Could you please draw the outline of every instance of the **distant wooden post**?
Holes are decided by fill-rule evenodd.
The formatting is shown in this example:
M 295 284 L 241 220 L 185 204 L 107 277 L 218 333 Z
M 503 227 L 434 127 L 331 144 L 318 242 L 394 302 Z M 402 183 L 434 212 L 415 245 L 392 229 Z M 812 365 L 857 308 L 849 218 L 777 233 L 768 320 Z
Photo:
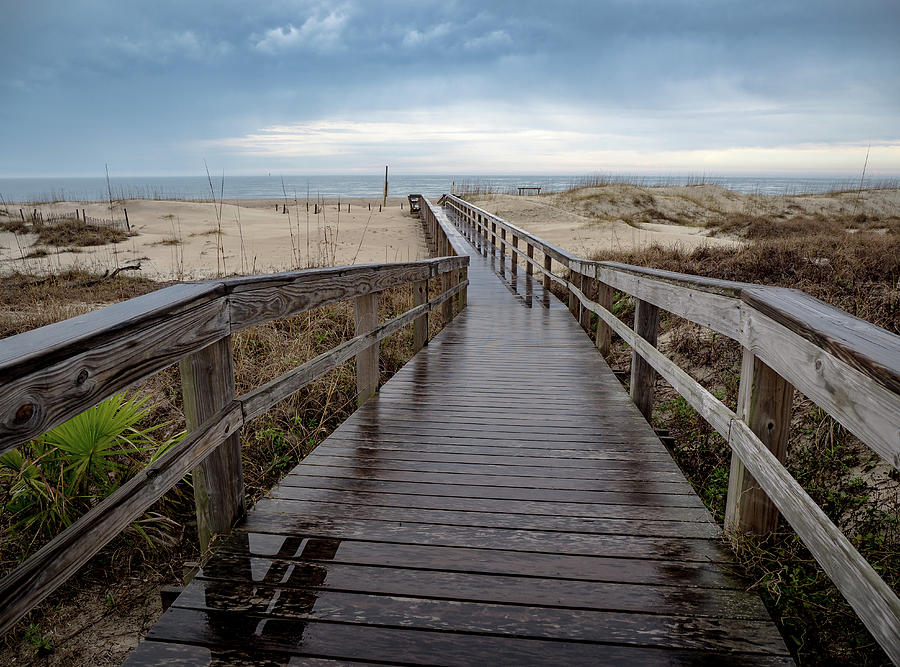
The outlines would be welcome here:
M 239 429 L 225 439 L 192 473 L 199 539 L 202 552 L 206 551 L 213 535 L 228 533 L 234 524 L 245 512 L 244 486 L 242 468 L 240 434 Z M 235 388 L 231 340 L 230 336 L 182 359 L 179 363 L 186 423 L 189 431 L 194 431 L 205 421 L 235 399 Z
M 518 237 L 513 234 L 512 239 L 511 262 L 512 262 L 511 271 L 512 274 L 517 274 L 518 258 L 518 253 L 515 251 L 518 247 Z
M 385 169 L 385 175 L 383 193 L 383 205 L 386 206 L 386 199 L 388 195 L 388 167 L 386 164 Z M 382 210 L 379 208 L 379 212 Z
M 126 226 L 127 231 L 130 231 L 130 224 L 128 216 L 127 209 L 123 207 L 123 211 L 125 216 Z
M 630 379 L 630 393 L 632 399 L 640 411 L 649 422 L 652 415 L 652 402 L 656 373 L 652 366 L 639 355 L 636 350 L 632 350 L 631 372 Z M 657 343 L 659 318 L 659 308 L 643 300 L 636 299 L 634 330 L 636 334 L 642 337 L 655 347 Z
M 377 342 L 356 355 L 357 393 L 358 405 L 362 405 L 377 392 L 379 381 L 379 352 L 380 346 Z M 378 326 L 378 295 L 373 293 L 360 296 L 355 299 L 355 317 L 356 335 L 360 335 L 370 332 Z
M 87 218 L 85 209 L 82 209 L 82 220 L 85 222 L 87 222 Z
M 759 359 L 748 349 L 744 347 L 743 354 L 737 414 L 780 461 L 784 460 L 789 439 L 793 389 L 791 385 Z M 743 465 L 737 454 L 732 453 L 728 493 L 726 503 L 725 528 L 732 534 L 742 533 L 763 534 L 773 531 L 777 526 L 779 511 Z
M 496 223 L 492 221 L 491 226 L 491 231 L 492 235 L 491 242 L 491 255 L 492 257 L 496 256 L 497 236 L 497 230 Z
M 19 210 L 23 222 L 27 222 L 26 221 L 24 214 L 23 209 L 20 208 Z
M 413 342 L 414 354 L 422 349 L 428 343 L 428 312 L 414 320 L 414 333 Z M 412 287 L 413 295 L 413 305 L 418 306 L 427 303 L 428 299 L 428 288 L 429 282 L 427 279 L 413 283 Z
M 528 242 L 526 252 L 528 260 L 533 260 L 534 252 L 534 246 Z M 531 261 L 526 262 L 526 275 L 531 276 L 533 275 L 533 265 Z
M 598 317 L 598 321 L 596 333 L 596 345 L 601 355 L 606 356 L 610 353 L 612 329 L 602 318 Z M 598 302 L 600 306 L 611 312 L 613 305 L 613 288 L 609 285 L 603 282 L 599 282 Z
M 551 278 L 549 274 L 552 270 L 552 257 L 544 252 L 543 267 L 547 273 L 544 274 L 543 279 L 543 286 L 545 290 L 549 291 L 551 287 Z

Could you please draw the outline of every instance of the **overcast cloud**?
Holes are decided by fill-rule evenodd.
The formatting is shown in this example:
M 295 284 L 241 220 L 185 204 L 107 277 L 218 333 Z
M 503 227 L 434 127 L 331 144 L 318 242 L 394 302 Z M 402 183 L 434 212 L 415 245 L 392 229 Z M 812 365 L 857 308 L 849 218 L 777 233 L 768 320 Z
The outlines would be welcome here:
M 442 173 L 636 171 L 751 173 L 857 173 L 871 143 L 870 173 L 900 175 L 900 4 L 896 0 L 843 2 L 617 1 L 596 2 L 354 1 L 283 0 L 261 3 L 158 0 L 148 3 L 101 0 L 0 0 L 5 37 L 0 69 L 0 176 L 96 175 L 107 161 L 118 175 L 197 174 L 204 163 L 232 174 L 368 172 L 390 163 L 395 173 Z

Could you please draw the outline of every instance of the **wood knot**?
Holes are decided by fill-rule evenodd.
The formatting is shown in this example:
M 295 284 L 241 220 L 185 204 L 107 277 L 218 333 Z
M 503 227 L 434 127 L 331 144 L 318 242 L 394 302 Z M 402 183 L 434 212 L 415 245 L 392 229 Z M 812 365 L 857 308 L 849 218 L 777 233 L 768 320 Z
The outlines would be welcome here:
M 82 369 L 77 376 L 75 382 L 77 386 L 83 385 L 87 380 L 89 376 L 89 373 L 87 369 Z
M 821 371 L 823 363 L 821 359 L 817 359 L 815 362 L 815 367 L 817 371 Z
M 35 410 L 35 406 L 30 402 L 19 407 L 15 414 L 14 420 L 14 424 L 19 425 L 26 423 L 33 417 Z

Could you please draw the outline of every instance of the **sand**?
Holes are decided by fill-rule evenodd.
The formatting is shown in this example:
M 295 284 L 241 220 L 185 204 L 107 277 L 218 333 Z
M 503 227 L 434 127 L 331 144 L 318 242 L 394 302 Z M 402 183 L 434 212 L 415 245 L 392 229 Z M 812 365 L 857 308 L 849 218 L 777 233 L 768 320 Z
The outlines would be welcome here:
M 35 250 L 35 235 L 0 232 L 0 274 L 15 271 L 45 273 L 76 266 L 99 272 L 140 263 L 143 276 L 164 280 L 189 280 L 236 274 L 255 274 L 318 266 L 417 260 L 428 256 L 421 222 L 409 213 L 407 200 L 393 197 L 379 213 L 379 200 L 343 199 L 339 213 L 336 201 L 329 200 L 315 213 L 316 202 L 303 200 L 288 200 L 288 214 L 282 212 L 283 200 L 227 200 L 221 207 L 221 235 L 214 202 L 135 200 L 115 202 L 111 210 L 107 203 L 63 202 L 39 206 L 45 215 L 85 209 L 89 217 L 122 219 L 125 207 L 136 235 L 119 244 L 84 248 L 78 253 L 48 247 L 49 256 L 23 260 L 23 256 Z M 782 219 L 805 216 L 843 220 L 852 228 L 854 220 L 896 220 L 900 205 L 900 190 L 878 190 L 817 195 L 773 196 L 739 194 L 714 185 L 645 188 L 637 185 L 615 184 L 537 196 L 485 195 L 470 198 L 475 204 L 555 244 L 586 258 L 610 251 L 627 251 L 657 245 L 691 250 L 700 246 L 739 247 L 743 240 L 714 231 L 715 226 L 733 215 Z M 18 205 L 10 205 L 10 213 L 18 216 Z
M 215 204 L 179 201 L 131 200 L 114 203 L 112 211 L 107 203 L 61 202 L 39 206 L 44 216 L 84 209 L 88 217 L 124 219 L 123 208 L 127 210 L 130 223 L 136 235 L 119 244 L 84 248 L 79 252 L 58 252 L 54 248 L 49 256 L 23 260 L 22 255 L 34 250 L 35 235 L 0 232 L 0 272 L 23 271 L 42 273 L 73 267 L 80 267 L 99 272 L 141 263 L 141 275 L 154 279 L 177 280 L 203 279 L 232 274 L 255 274 L 326 265 L 342 265 L 414 260 L 428 257 L 421 221 L 409 213 L 408 202 L 399 198 L 391 198 L 382 212 L 377 211 L 380 200 L 342 200 L 340 213 L 336 201 L 327 200 L 315 215 L 315 201 L 309 203 L 310 212 L 307 220 L 306 200 L 288 201 L 288 214 L 282 213 L 282 200 L 229 200 L 222 204 L 220 235 Z M 11 207 L 18 216 L 18 206 Z
M 700 246 L 739 247 L 743 240 L 714 231 L 715 226 L 734 216 L 786 219 L 805 216 L 813 218 L 843 220 L 851 228 L 857 218 L 863 221 L 895 219 L 900 209 L 900 189 L 787 196 L 769 196 L 737 193 L 714 185 L 659 187 L 647 188 L 635 185 L 617 184 L 586 188 L 563 193 L 529 196 L 490 194 L 470 198 L 475 204 L 551 242 L 579 255 L 588 257 L 611 251 L 631 251 L 657 245 L 692 250 Z

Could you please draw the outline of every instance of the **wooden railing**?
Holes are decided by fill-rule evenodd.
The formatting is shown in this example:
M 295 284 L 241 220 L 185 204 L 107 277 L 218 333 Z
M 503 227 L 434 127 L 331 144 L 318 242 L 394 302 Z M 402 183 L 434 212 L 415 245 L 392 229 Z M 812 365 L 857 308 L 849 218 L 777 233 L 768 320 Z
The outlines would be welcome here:
M 803 393 L 893 466 L 900 469 L 900 337 L 828 305 L 800 291 L 726 281 L 609 262 L 590 261 L 571 254 L 455 196 L 447 195 L 440 202 L 454 214 L 462 232 L 481 252 L 495 256 L 515 274 L 522 262 L 528 275 L 541 272 L 545 288 L 553 281 L 567 288 L 570 310 L 586 330 L 593 328 L 591 313 L 597 314 L 596 345 L 605 355 L 609 350 L 613 331 L 632 348 L 630 392 L 637 406 L 649 420 L 657 372 L 729 443 L 732 453 L 725 521 L 729 535 L 772 531 L 781 512 L 891 659 L 900 664 L 900 600 L 782 464 L 788 440 L 793 387 Z M 660 309 L 725 335 L 743 345 L 743 355 L 737 412 L 732 411 L 656 348 Z M 616 290 L 636 298 L 634 329 L 625 325 L 611 312 Z M 536 248 L 543 257 L 534 259 Z
M 358 402 L 362 403 L 377 391 L 379 376 L 379 341 L 413 323 L 415 350 L 428 343 L 428 313 L 440 307 L 445 323 L 465 306 L 467 256 L 447 256 L 409 263 L 339 267 L 175 285 L 107 308 L 0 341 L 0 454 L 13 449 L 131 385 L 178 362 L 180 367 L 188 436 L 110 495 L 0 581 L 0 633 L 5 632 L 192 470 L 200 541 L 204 551 L 212 534 L 227 532 L 245 511 L 239 432 L 243 425 L 349 359 L 356 356 Z M 230 335 L 243 329 L 349 299 L 355 299 L 356 336 L 245 395 L 236 397 Z M 412 284 L 414 307 L 385 323 L 378 323 L 377 296 L 383 289 Z M 451 227 L 445 232 L 437 222 L 428 231 L 445 256 L 454 254 L 442 239 L 459 234 Z M 429 281 L 442 280 L 441 294 L 429 300 Z

